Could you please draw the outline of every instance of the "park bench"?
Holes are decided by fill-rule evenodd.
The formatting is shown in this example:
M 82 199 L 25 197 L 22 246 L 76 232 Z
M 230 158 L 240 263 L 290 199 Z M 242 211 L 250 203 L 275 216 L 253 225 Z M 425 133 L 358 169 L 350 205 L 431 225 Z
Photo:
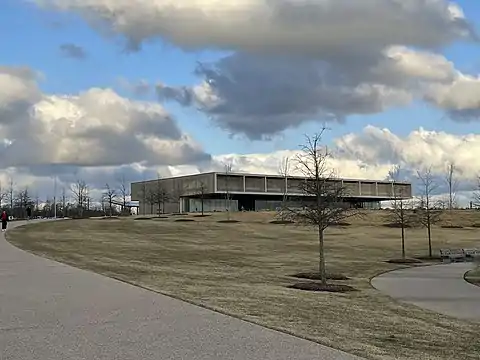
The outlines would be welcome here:
M 440 249 L 440 255 L 442 259 L 442 261 L 449 260 L 450 262 L 465 261 L 466 257 L 465 253 L 463 249 Z
M 465 257 L 467 261 L 475 261 L 480 260 L 480 249 L 464 249 L 464 251 Z

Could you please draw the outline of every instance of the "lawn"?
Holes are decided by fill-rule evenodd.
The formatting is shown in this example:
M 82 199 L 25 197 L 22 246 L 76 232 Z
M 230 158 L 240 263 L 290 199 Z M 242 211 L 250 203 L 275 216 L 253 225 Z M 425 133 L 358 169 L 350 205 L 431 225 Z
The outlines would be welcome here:
M 369 280 L 376 275 L 402 266 L 385 263 L 385 260 L 400 257 L 400 230 L 381 226 L 387 221 L 382 212 L 372 212 L 364 218 L 353 222 L 351 226 L 328 229 L 326 237 L 327 271 L 348 276 L 350 280 L 339 282 L 355 287 L 358 291 L 343 294 L 310 292 L 286 288 L 298 280 L 289 276 L 298 272 L 316 270 L 318 254 L 315 231 L 293 225 L 270 225 L 271 214 L 235 214 L 234 218 L 241 222 L 232 224 L 218 223 L 226 215 L 218 214 L 210 217 L 196 218 L 194 222 L 176 222 L 177 217 L 152 220 L 104 220 L 100 219 L 74 220 L 38 224 L 14 229 L 8 233 L 8 240 L 19 247 L 40 255 L 136 284 L 257 323 L 303 337 L 371 359 L 477 359 L 480 352 L 480 325 L 458 320 L 399 303 L 373 289 Z M 436 250 L 442 247 L 479 247 L 480 228 L 449 229 L 436 227 L 433 232 L 433 242 Z M 426 255 L 425 229 L 407 229 L 406 247 L 408 256 Z M 465 212 L 445 220 L 450 224 L 473 225 L 480 214 Z

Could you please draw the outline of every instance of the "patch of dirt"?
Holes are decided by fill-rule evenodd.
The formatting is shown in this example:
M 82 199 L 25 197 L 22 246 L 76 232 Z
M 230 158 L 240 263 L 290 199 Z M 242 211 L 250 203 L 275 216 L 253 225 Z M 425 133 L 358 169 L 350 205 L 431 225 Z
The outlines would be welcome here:
M 438 255 L 432 255 L 431 257 L 427 255 L 423 256 L 416 256 L 415 259 L 422 261 L 429 261 L 440 262 L 442 261 L 442 257 Z
M 307 291 L 326 292 L 343 293 L 347 292 L 358 291 L 356 289 L 350 286 L 341 284 L 330 284 L 322 285 L 321 283 L 311 282 L 299 282 L 301 283 L 296 283 L 292 285 L 288 286 L 288 288 L 302 290 Z
M 402 224 L 398 223 L 386 223 L 382 225 L 382 226 L 390 228 L 401 228 L 402 226 Z M 408 224 L 406 224 L 405 223 L 404 228 L 412 228 L 412 225 Z
M 399 258 L 397 259 L 391 259 L 386 261 L 387 263 L 396 264 L 417 264 L 422 263 L 422 261 L 418 259 L 412 258 L 408 258 L 402 259 L 404 258 Z
M 293 277 L 302 279 L 315 280 L 321 280 L 321 278 L 320 273 L 314 272 L 301 272 L 303 273 L 298 273 L 291 276 Z M 340 274 L 331 273 L 327 273 L 327 279 L 330 280 L 343 281 L 350 280 L 349 278 L 344 275 Z
M 220 220 L 216 222 L 220 223 L 238 223 L 241 221 L 235 220 Z
M 339 222 L 337 223 L 332 224 L 329 226 L 336 227 L 345 227 L 353 225 L 351 223 L 343 222 Z
M 440 227 L 448 229 L 461 229 L 465 228 L 463 226 L 455 225 L 443 225 Z
M 139 217 L 137 218 L 133 219 L 135 220 L 152 220 L 152 218 L 150 217 Z
M 271 224 L 279 224 L 284 225 L 288 224 L 292 224 L 295 222 L 288 220 L 275 220 L 268 222 Z
M 196 220 L 192 219 L 184 218 L 186 219 L 176 219 L 175 222 L 193 222 Z

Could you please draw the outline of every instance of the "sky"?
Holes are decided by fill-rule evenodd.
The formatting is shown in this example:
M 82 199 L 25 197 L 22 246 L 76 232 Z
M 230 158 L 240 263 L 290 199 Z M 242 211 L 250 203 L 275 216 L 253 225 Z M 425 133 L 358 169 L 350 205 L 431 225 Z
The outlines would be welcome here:
M 480 106 L 480 3 L 475 1 L 417 0 L 241 0 L 227 2 L 216 0 L 146 0 L 128 1 L 92 0 L 2 0 L 0 7 L 0 136 L 3 145 L 0 158 L 0 177 L 3 187 L 13 178 L 18 188 L 28 186 L 45 197 L 52 195 L 52 177 L 65 187 L 81 177 L 100 192 L 105 183 L 115 183 L 121 177 L 134 181 L 155 177 L 157 173 L 168 176 L 222 168 L 225 161 L 232 162 L 234 170 L 275 173 L 283 157 L 296 155 L 305 135 L 312 135 L 326 125 L 328 129 L 323 140 L 333 151 L 331 165 L 343 177 L 384 179 L 393 165 L 400 164 L 404 169 L 405 179 L 414 182 L 416 171 L 431 167 L 440 181 L 447 165 L 454 161 L 461 184 L 459 192 L 473 188 L 480 168 Z

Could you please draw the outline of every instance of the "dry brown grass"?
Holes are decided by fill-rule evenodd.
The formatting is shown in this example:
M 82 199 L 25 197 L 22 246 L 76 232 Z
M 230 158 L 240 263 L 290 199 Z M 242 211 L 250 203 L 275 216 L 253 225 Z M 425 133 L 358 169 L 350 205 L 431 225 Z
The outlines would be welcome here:
M 10 241 L 23 249 L 82 268 L 87 269 L 152 289 L 270 327 L 278 329 L 371 359 L 477 359 L 480 352 L 480 324 L 468 323 L 397 302 L 373 289 L 369 281 L 372 276 L 401 266 L 385 263 L 387 259 L 398 257 L 400 250 L 400 230 L 382 226 L 387 220 L 383 212 L 370 212 L 364 220 L 349 220 L 352 226 L 330 228 L 326 235 L 327 268 L 329 272 L 346 275 L 351 280 L 332 283 L 351 285 L 359 291 L 342 294 L 310 292 L 286 288 L 299 280 L 289 276 L 301 272 L 315 271 L 317 266 L 317 242 L 314 231 L 293 225 L 270 224 L 272 213 L 240 213 L 233 216 L 240 223 L 232 224 L 217 223 L 226 216 L 221 214 L 203 218 L 195 218 L 195 222 L 174 222 L 177 217 L 147 221 L 127 219 L 107 221 L 95 220 L 78 220 L 42 223 L 12 230 L 8 235 Z M 435 250 L 444 247 L 478 247 L 480 230 L 476 228 L 450 229 L 436 227 L 433 233 Z M 408 229 L 406 243 L 408 256 L 426 255 L 425 229 Z M 466 211 L 451 217 L 465 226 L 480 222 L 480 213 Z

